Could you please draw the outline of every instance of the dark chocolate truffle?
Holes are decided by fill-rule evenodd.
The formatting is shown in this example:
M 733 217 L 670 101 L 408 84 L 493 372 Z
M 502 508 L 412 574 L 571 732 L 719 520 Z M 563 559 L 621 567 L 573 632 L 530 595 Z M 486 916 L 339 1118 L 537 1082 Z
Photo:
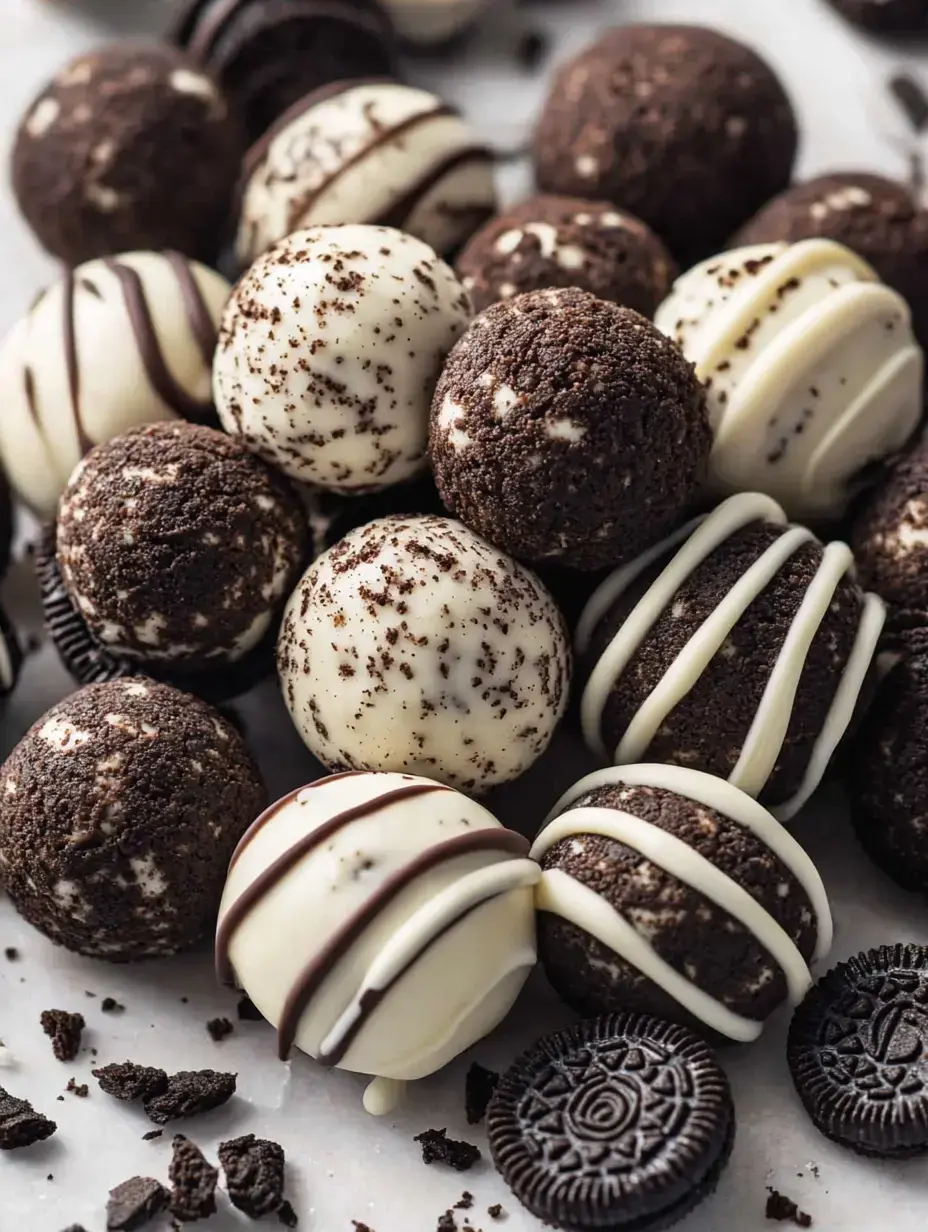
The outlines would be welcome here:
M 657 1015 L 736 1041 L 749 1042 L 760 1036 L 762 1024 L 787 998 L 797 1005 L 812 985 L 808 962 L 829 952 L 833 925 L 822 880 L 804 850 L 764 808 L 727 782 L 697 771 L 669 765 L 615 767 L 586 777 L 562 798 L 531 850 L 544 872 L 538 891 L 540 958 L 554 987 L 584 1017 L 625 1008 Z
M 536 132 L 535 157 L 538 184 L 546 192 L 614 201 L 649 223 L 684 264 L 721 249 L 726 239 L 767 200 L 788 185 L 797 148 L 797 126 L 789 100 L 773 70 L 752 50 L 704 26 L 634 25 L 610 30 L 558 72 Z
M 306 548 L 307 528 L 301 504 L 288 482 L 238 442 L 213 429 L 184 423 L 159 423 L 131 431 L 93 450 L 78 467 L 62 497 L 57 524 L 57 559 L 65 589 L 94 639 L 108 651 L 141 664 L 152 663 L 179 673 L 193 673 L 240 661 L 261 642 L 300 575 Z
M 237 732 L 217 713 L 195 698 L 153 681 L 138 679 L 86 687 L 48 711 L 17 745 L 0 773 L 0 873 L 13 903 L 24 918 L 58 944 L 88 956 L 119 962 L 172 954 L 190 947 L 214 926 L 228 862 L 239 839 L 267 802 L 260 774 Z
M 651 318 L 669 291 L 677 272 L 674 262 L 663 243 L 643 222 L 607 203 L 563 197 L 538 195 L 487 223 L 470 241 L 457 260 L 456 268 L 479 313 L 495 301 L 510 299 L 517 294 L 552 287 L 578 287 L 603 299 L 622 304 Z
M 676 346 L 638 314 L 577 289 L 536 291 L 490 307 L 453 349 L 437 388 L 432 409 L 430 448 L 438 491 L 449 510 L 498 547 L 529 561 L 559 563 L 589 571 L 629 560 L 678 525 L 698 496 L 712 445 L 703 388 Z
M 814 792 L 854 715 L 884 623 L 885 605 L 857 584 L 851 550 L 840 542 L 823 546 L 810 531 L 788 524 L 781 508 L 766 495 L 744 494 L 728 499 L 703 521 L 686 526 L 653 550 L 606 580 L 590 601 L 578 627 L 576 642 L 586 680 L 580 706 L 584 737 L 598 755 L 617 764 L 654 760 L 718 774 L 764 802 L 780 820 L 790 820 Z
M 928 31 L 928 7 L 923 0 L 828 0 L 832 7 L 848 20 L 869 31 L 894 35 L 918 35 Z
M 753 245 L 779 241 L 796 242 L 811 238 L 826 238 L 847 246 L 871 264 L 881 279 L 907 299 L 913 314 L 913 326 L 923 345 L 928 343 L 928 211 L 920 207 L 908 185 L 871 174 L 854 172 L 836 172 L 793 186 L 765 206 L 736 236 L 731 246 Z
M 392 24 L 377 0 L 185 0 L 169 37 L 216 76 L 241 115 L 251 140 L 257 140 L 285 110 L 315 89 L 339 80 L 392 75 L 397 65 Z
M 138 249 L 175 249 L 190 257 L 211 259 L 220 246 L 244 140 L 216 83 L 190 60 L 173 48 L 154 44 L 111 45 L 77 58 L 64 68 L 29 107 L 17 134 L 12 163 L 13 188 L 21 211 L 43 246 L 69 266 L 97 257 Z

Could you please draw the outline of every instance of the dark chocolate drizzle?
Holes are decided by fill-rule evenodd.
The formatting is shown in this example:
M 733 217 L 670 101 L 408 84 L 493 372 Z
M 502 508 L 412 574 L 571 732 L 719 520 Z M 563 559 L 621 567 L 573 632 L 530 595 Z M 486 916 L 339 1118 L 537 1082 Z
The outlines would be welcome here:
M 484 146 L 474 145 L 451 154 L 430 169 L 396 201 L 377 217 L 371 220 L 374 225 L 389 226 L 402 230 L 426 195 L 446 177 L 462 166 L 472 162 L 485 162 L 491 165 L 493 158 L 492 150 Z M 473 215 L 475 229 L 489 218 L 493 211 L 484 204 L 455 207 L 454 214 Z M 443 205 L 444 211 L 450 212 L 451 207 Z
M 191 333 L 198 346 L 205 366 L 208 370 L 212 369 L 217 340 L 217 330 L 199 284 L 193 272 L 190 262 L 181 254 L 175 251 L 166 251 L 163 255 L 174 272 L 181 294 Z
M 84 427 L 81 410 L 81 401 L 80 378 L 75 323 L 75 309 L 76 279 L 73 271 L 68 270 L 64 276 L 62 292 L 63 296 L 63 341 L 69 393 L 72 415 L 76 430 L 81 454 L 86 454 L 94 445 Z

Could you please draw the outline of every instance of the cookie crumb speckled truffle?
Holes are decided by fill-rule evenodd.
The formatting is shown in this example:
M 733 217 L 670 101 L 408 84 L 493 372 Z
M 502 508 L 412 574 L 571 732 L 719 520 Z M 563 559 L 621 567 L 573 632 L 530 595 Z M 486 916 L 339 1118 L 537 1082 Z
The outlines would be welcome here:
M 189 59 L 167 45 L 130 43 L 109 46 L 80 56 L 65 67 L 30 106 L 20 126 L 12 158 L 13 186 L 21 211 L 45 248 L 69 266 L 100 256 L 139 249 L 176 249 L 191 257 L 209 259 L 218 250 L 241 155 L 241 135 L 216 84 Z
M 292 234 L 264 255 L 239 283 L 227 308 L 215 362 L 214 387 L 218 412 L 225 429 L 289 476 L 330 490 L 356 493 L 384 488 L 413 476 L 425 467 L 430 400 L 444 360 L 470 320 L 470 300 L 450 268 L 424 243 L 391 228 L 350 225 L 317 228 Z
M 755 52 L 716 31 L 697 26 L 631 25 L 609 31 L 558 71 L 535 136 L 535 160 L 538 183 L 545 192 L 613 201 L 650 224 L 682 262 L 715 250 L 758 208 L 788 184 L 797 147 L 797 128 L 790 102 L 774 72 Z
M 830 4 L 844 17 L 864 29 L 877 33 L 897 36 L 922 34 L 928 31 L 928 7 L 923 0 L 829 0 Z
M 288 483 L 236 441 L 207 427 L 164 423 L 135 430 L 93 450 L 74 472 L 61 500 L 57 526 L 57 559 L 66 591 L 92 636 L 106 649 L 141 664 L 148 662 L 185 674 L 239 661 L 262 640 L 305 563 L 307 529 L 300 501 Z
M 536 196 L 488 222 L 471 240 L 456 261 L 456 268 L 478 311 L 517 294 L 552 287 L 578 287 L 603 299 L 619 303 L 651 318 L 673 283 L 677 268 L 663 243 L 643 222 L 607 203 L 552 196 Z
M 432 413 L 430 449 L 438 489 L 447 508 L 488 540 L 519 558 L 591 571 L 627 561 L 681 523 L 699 495 L 711 444 L 704 391 L 678 349 L 639 314 L 576 289 L 536 291 L 493 306 L 480 316 L 452 352 L 436 390 Z
M 557 804 L 531 849 L 544 870 L 535 899 L 539 908 L 539 956 L 554 987 L 584 1017 L 625 1008 L 655 1014 L 737 1042 L 752 1042 L 761 1034 L 763 1022 L 787 999 L 797 1005 L 811 986 L 810 961 L 828 954 L 832 939 L 832 919 L 822 880 L 805 851 L 763 807 L 727 782 L 705 773 L 674 766 L 632 765 L 599 771 L 578 782 Z
M 19 742 L 0 773 L 0 873 L 12 902 L 24 918 L 57 943 L 88 956 L 123 961 L 166 955 L 188 948 L 213 927 L 229 856 L 243 833 L 264 805 L 266 794 L 258 771 L 236 730 L 202 702 L 167 686 L 140 679 L 86 687 L 48 711 Z

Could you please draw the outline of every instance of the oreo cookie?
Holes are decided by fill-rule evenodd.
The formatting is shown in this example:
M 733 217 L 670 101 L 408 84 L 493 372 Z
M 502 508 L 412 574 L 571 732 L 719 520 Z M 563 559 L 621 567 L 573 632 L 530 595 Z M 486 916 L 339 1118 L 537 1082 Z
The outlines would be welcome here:
M 495 1165 L 522 1204 L 539 1218 L 577 1232 L 656 1232 L 678 1222 L 714 1190 L 730 1156 L 735 1134 L 735 1114 L 729 1082 L 706 1044 L 689 1030 L 648 1016 L 620 1013 L 591 1020 L 542 1039 L 504 1075 L 489 1105 L 487 1121 L 490 1150 Z
M 810 992 L 793 1017 L 788 1040 L 788 1063 L 795 1087 L 816 1128 L 829 1139 L 861 1155 L 902 1160 L 928 1151 L 928 948 L 899 944 L 869 951 L 836 966 Z

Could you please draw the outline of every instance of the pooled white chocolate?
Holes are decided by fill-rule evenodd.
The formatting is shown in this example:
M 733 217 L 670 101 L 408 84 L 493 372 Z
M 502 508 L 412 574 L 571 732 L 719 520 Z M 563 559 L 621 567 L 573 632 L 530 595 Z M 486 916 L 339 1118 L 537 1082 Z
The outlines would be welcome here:
M 349 773 L 322 779 L 279 800 L 248 830 L 232 860 L 220 911 L 217 938 L 217 969 L 226 983 L 234 979 L 279 1032 L 279 1053 L 285 1059 L 295 1045 L 324 1064 L 375 1077 L 364 1105 L 376 1114 L 391 1111 L 404 1084 L 437 1071 L 496 1027 L 509 1012 L 536 960 L 533 892 L 541 871 L 528 857 L 529 842 L 501 825 L 486 809 L 452 789 L 425 778 L 392 773 Z
M 682 276 L 655 316 L 657 327 L 677 341 L 708 388 L 708 401 L 715 439 L 710 462 L 710 482 L 720 494 L 757 490 L 773 496 L 792 518 L 839 518 L 859 487 L 865 467 L 899 452 L 922 419 L 924 356 L 913 335 L 909 307 L 899 294 L 882 284 L 871 267 L 850 250 L 829 240 L 811 239 L 794 244 L 778 243 L 742 248 L 705 261 Z

